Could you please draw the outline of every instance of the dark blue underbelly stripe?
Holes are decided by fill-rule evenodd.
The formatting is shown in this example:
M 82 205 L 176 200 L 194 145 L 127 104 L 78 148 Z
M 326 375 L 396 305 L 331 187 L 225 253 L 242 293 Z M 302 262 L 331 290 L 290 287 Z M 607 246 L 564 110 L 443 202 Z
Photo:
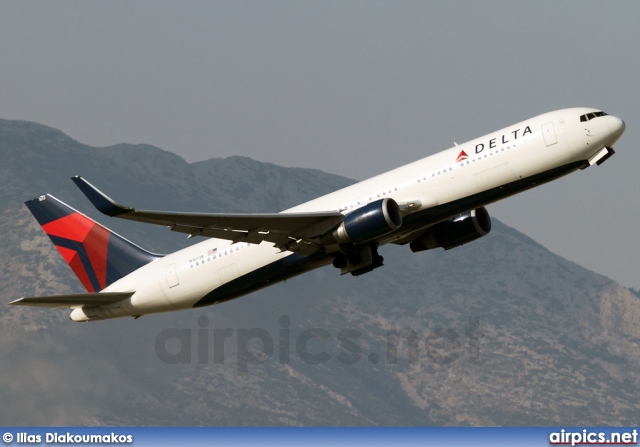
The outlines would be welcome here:
M 193 306 L 200 307 L 233 299 L 255 291 L 314 269 L 330 264 L 332 260 L 331 256 L 322 253 L 307 257 L 297 254 L 292 254 L 286 257 L 257 269 L 227 283 L 217 288 L 206 295 Z

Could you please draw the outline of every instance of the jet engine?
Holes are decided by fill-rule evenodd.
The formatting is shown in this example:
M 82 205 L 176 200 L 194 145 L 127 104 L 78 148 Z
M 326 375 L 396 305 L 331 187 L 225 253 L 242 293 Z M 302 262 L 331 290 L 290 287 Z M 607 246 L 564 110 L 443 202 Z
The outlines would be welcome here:
M 398 229 L 402 224 L 402 217 L 399 205 L 392 198 L 384 198 L 368 204 L 346 215 L 343 222 L 335 229 L 323 236 L 322 241 L 325 245 L 346 243 L 351 242 L 358 244 L 369 241 Z
M 488 212 L 485 207 L 480 208 L 466 212 L 455 217 L 439 223 L 431 227 L 411 242 L 410 247 L 413 252 L 417 252 L 434 248 L 441 247 L 446 250 L 460 246 L 484 236 L 490 232 L 491 228 L 491 221 Z

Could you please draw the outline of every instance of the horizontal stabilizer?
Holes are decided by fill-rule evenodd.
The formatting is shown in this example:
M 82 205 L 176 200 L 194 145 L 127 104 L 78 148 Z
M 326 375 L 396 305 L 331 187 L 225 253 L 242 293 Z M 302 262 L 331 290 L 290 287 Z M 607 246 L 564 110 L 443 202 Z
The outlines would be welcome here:
M 11 302 L 10 304 L 15 305 L 35 306 L 55 308 L 78 308 L 93 307 L 111 304 L 130 298 L 135 292 L 105 292 L 101 293 L 86 293 L 38 297 L 24 297 Z

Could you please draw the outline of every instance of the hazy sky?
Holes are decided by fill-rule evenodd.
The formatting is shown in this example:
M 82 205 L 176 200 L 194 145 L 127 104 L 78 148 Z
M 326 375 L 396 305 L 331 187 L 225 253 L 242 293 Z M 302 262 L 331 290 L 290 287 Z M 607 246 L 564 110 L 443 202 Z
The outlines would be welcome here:
M 617 155 L 601 166 L 583 171 L 489 207 L 490 213 L 565 257 L 627 285 L 640 288 L 639 185 L 637 168 L 640 164 L 638 90 L 640 1 L 415 2 L 333 1 L 189 1 L 84 2 L 80 1 L 0 1 L 0 118 L 30 120 L 54 127 L 88 145 L 105 146 L 122 142 L 152 144 L 180 155 L 189 161 L 240 154 L 286 166 L 309 167 L 361 179 L 450 147 L 454 141 L 462 142 L 549 110 L 577 106 L 597 107 L 624 118 L 628 129 L 616 146 Z

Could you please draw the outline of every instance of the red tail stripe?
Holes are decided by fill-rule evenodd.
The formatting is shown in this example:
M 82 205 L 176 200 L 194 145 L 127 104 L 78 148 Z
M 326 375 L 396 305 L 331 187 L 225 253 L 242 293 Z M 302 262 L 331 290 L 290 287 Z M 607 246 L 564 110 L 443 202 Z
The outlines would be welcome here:
M 83 242 L 86 252 L 101 289 L 104 289 L 107 285 L 107 260 L 108 246 L 110 233 L 104 228 L 96 224 L 90 231 Z
M 95 223 L 78 213 L 73 213 L 42 226 L 47 235 L 61 237 L 79 242 L 82 242 L 95 224 Z

